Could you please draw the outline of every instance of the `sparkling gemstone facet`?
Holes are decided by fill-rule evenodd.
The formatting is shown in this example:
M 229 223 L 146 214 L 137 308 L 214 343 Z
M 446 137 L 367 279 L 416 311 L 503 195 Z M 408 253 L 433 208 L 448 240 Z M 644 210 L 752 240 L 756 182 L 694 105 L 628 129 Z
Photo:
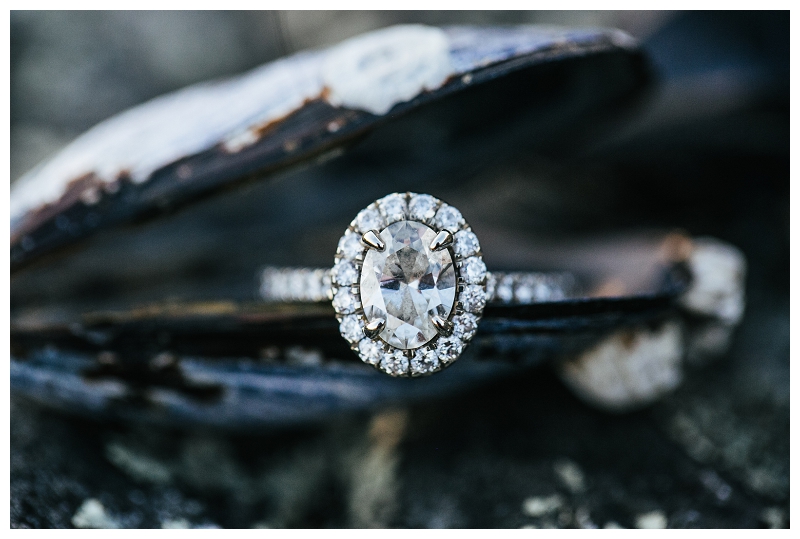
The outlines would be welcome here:
M 425 348 L 421 348 L 416 350 L 410 364 L 411 375 L 421 375 L 435 372 L 439 367 L 440 363 L 436 351 Z
M 463 264 L 462 269 L 462 273 L 466 282 L 473 284 L 477 284 L 481 283 L 486 275 L 486 266 L 480 258 L 476 257 L 473 257 L 466 260 Z
M 352 259 L 359 255 L 364 249 L 364 247 L 361 243 L 361 235 L 351 231 L 347 231 L 341 239 L 339 243 L 338 250 L 345 258 Z
M 354 312 L 357 307 L 357 299 L 349 288 L 340 288 L 333 298 L 333 306 L 338 313 L 347 314 Z
M 397 350 L 381 358 L 379 368 L 385 372 L 394 376 L 401 376 L 407 374 L 409 365 L 409 361 L 401 351 Z
M 444 203 L 437 212 L 435 218 L 436 225 L 441 229 L 446 229 L 452 232 L 456 232 L 460 226 L 464 224 L 464 220 L 461 213 L 455 208 Z
M 361 211 L 355 219 L 356 227 L 360 233 L 364 233 L 370 230 L 376 230 L 381 228 L 385 224 L 384 219 L 379 212 L 377 208 L 372 205 L 371 206 Z
M 413 195 L 409 203 L 409 213 L 411 218 L 423 221 L 427 221 L 435 216 L 437 200 L 430 195 L 422 194 L 417 195 Z
M 344 316 L 340 324 L 340 332 L 345 339 L 351 343 L 356 343 L 365 337 L 363 332 L 364 324 L 357 315 L 349 315 Z
M 454 328 L 454 335 L 458 337 L 463 341 L 468 341 L 472 339 L 477 329 L 478 319 L 475 315 L 468 313 L 464 313 L 453 318 Z
M 387 321 L 379 337 L 396 348 L 407 349 L 417 348 L 427 343 L 437 335 L 437 330 L 431 319 L 435 314 L 447 320 L 453 308 L 457 291 L 455 270 L 449 249 L 432 252 L 429 247 L 437 232 L 422 223 L 411 221 L 399 221 L 388 226 L 379 233 L 387 247 L 382 251 L 370 249 L 365 257 L 360 278 L 360 290 L 364 313 L 368 321 L 383 317 Z
M 441 362 L 447 364 L 457 359 L 463 350 L 463 344 L 457 337 L 446 337 L 448 338 L 443 338 L 438 341 L 437 352 L 439 358 Z
M 354 264 L 345 260 L 340 260 L 334 265 L 333 272 L 333 280 L 340 285 L 348 285 L 353 284 L 357 281 L 358 273 Z
M 377 202 L 384 216 L 387 218 L 388 222 L 392 222 L 404 219 L 406 214 L 407 208 L 405 196 L 398 193 L 394 193 L 386 196 L 378 201 Z
M 466 285 L 460 297 L 465 310 L 472 313 L 479 313 L 483 311 L 486 301 L 486 295 L 484 289 L 478 285 Z
M 460 230 L 455 235 L 454 249 L 457 255 L 464 257 L 470 256 L 476 253 L 479 249 L 479 243 L 476 235 L 471 230 Z
M 384 355 L 383 349 L 381 347 L 378 343 L 369 339 L 363 339 L 358 346 L 360 354 L 363 360 L 373 365 L 376 365 L 380 362 Z

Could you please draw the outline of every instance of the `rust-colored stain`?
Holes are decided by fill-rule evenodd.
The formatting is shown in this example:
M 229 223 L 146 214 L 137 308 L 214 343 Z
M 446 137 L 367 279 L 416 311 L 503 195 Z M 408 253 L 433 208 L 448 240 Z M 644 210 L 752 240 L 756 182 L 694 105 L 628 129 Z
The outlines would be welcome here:
M 324 85 L 322 90 L 320 96 L 321 99 L 329 103 L 329 99 L 331 94 L 331 89 L 326 85 Z
M 291 118 L 313 103 L 321 101 L 327 102 L 327 97 L 330 93 L 329 88 L 324 88 L 319 96 L 305 99 L 300 107 L 285 115 L 277 118 L 272 119 L 262 124 L 255 125 L 248 128 L 247 132 L 252 135 L 252 142 L 234 150 L 228 150 L 229 153 L 236 153 L 247 147 L 251 146 L 275 133 L 277 130 Z M 300 140 L 288 140 L 283 143 L 283 149 L 287 152 L 294 152 L 300 145 Z M 335 120 L 341 122 L 344 126 L 344 120 Z M 335 130 L 331 131 L 329 128 L 328 132 L 335 132 Z
M 676 263 L 687 262 L 694 249 L 694 245 L 690 237 L 686 233 L 679 231 L 668 233 L 662 242 L 660 250 L 660 254 L 667 262 Z
M 176 177 L 180 180 L 184 181 L 190 179 L 193 171 L 191 165 L 187 164 L 181 164 L 176 170 Z
M 67 208 L 71 207 L 79 202 L 86 204 L 99 202 L 102 197 L 103 188 L 106 183 L 92 172 L 74 179 L 67 183 L 63 194 L 57 201 L 49 203 L 27 213 L 19 224 L 11 230 L 10 240 L 12 246 L 22 241 L 23 237 L 32 232 L 42 224 L 53 219 Z
M 122 311 L 87 312 L 83 317 L 84 321 L 89 324 L 101 322 L 125 322 L 160 317 L 167 318 L 195 317 L 229 315 L 240 311 L 240 306 L 233 301 L 220 301 L 216 302 L 204 302 L 181 304 L 153 304 Z
M 590 293 L 591 297 L 619 297 L 625 295 L 627 287 L 624 281 L 618 278 L 608 278 L 601 283 L 595 290 Z
M 632 351 L 635 345 L 637 336 L 637 332 L 634 330 L 623 330 L 617 333 L 617 337 L 622 347 L 628 351 Z

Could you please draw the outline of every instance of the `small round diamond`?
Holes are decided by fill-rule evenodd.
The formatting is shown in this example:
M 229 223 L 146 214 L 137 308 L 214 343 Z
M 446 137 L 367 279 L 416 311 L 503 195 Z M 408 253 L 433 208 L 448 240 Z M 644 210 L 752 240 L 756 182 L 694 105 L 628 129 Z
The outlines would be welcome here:
M 363 252 L 365 248 L 362 244 L 360 235 L 348 230 L 338 243 L 338 251 L 344 258 L 353 259 Z
M 504 303 L 510 303 L 513 298 L 513 289 L 514 281 L 512 276 L 506 275 L 500 279 L 496 286 L 495 295 L 497 299 Z
M 438 341 L 437 354 L 440 361 L 445 364 L 450 363 L 459 357 L 463 349 L 463 344 L 458 338 L 452 337 L 445 338 L 442 338 Z
M 354 312 L 357 306 L 357 299 L 348 286 L 344 288 L 340 288 L 335 295 L 332 303 L 335 310 L 341 314 L 349 314 Z
M 565 299 L 565 289 L 560 287 L 558 283 L 554 283 L 547 287 L 546 294 L 546 299 L 550 301 L 554 301 L 561 300 Z
M 437 212 L 435 218 L 435 223 L 439 229 L 445 229 L 455 233 L 464 223 L 464 220 L 461 213 L 455 208 L 446 204 L 442 204 L 442 205 Z
M 428 374 L 434 372 L 440 368 L 440 363 L 436 351 L 423 347 L 415 351 L 415 354 L 411 361 L 411 375 L 419 375 Z
M 533 295 L 532 301 L 546 301 L 556 299 L 556 294 L 554 290 L 551 285 L 546 282 L 540 279 L 535 286 L 535 291 Z
M 475 315 L 468 313 L 463 313 L 463 314 L 455 316 L 452 321 L 454 325 L 453 335 L 459 338 L 463 341 L 468 341 L 472 339 L 478 327 L 478 319 Z
M 340 326 L 340 334 L 348 341 L 354 344 L 356 343 L 365 337 L 363 330 L 364 325 L 362 320 L 356 315 L 348 315 L 343 317 Z
M 495 297 L 496 290 L 497 284 L 497 280 L 495 275 L 487 271 L 485 287 L 486 285 L 486 298 L 487 302 L 492 301 Z
M 398 193 L 393 193 L 379 200 L 377 203 L 387 222 L 394 222 L 405 219 L 407 210 L 405 196 Z
M 287 278 L 287 289 L 290 297 L 296 299 L 303 297 L 306 286 L 306 275 L 301 272 L 291 272 Z
M 268 290 L 267 295 L 274 295 L 282 299 L 288 299 L 288 282 L 286 273 L 282 271 L 278 271 L 270 276 L 267 286 Z
M 383 357 L 379 366 L 381 370 L 394 376 L 399 376 L 406 375 L 408 372 L 409 363 L 407 358 L 401 350 L 396 350 Z
M 385 223 L 383 216 L 382 216 L 374 205 L 370 205 L 369 207 L 361 211 L 357 216 L 355 220 L 356 229 L 362 234 L 370 230 L 380 231 L 384 227 Z
M 466 282 L 473 284 L 480 284 L 484 279 L 486 275 L 486 267 L 483 261 L 478 257 L 474 257 L 466 260 L 462 265 L 461 272 Z
M 340 260 L 335 265 L 333 269 L 333 281 L 340 285 L 350 285 L 355 283 L 358 279 L 358 271 L 353 263 L 345 260 Z
M 468 257 L 477 253 L 480 248 L 477 237 L 471 230 L 460 230 L 454 234 L 454 252 L 462 257 Z
M 409 203 L 409 214 L 411 219 L 422 221 L 427 221 L 433 218 L 435 214 L 437 201 L 435 198 L 429 195 L 420 194 L 416 195 L 413 195 Z
M 483 287 L 476 285 L 466 285 L 463 291 L 460 295 L 460 300 L 465 310 L 474 313 L 481 313 L 485 305 L 486 299 Z
M 314 270 L 308 272 L 305 276 L 305 297 L 313 301 L 321 301 L 325 296 L 322 284 L 322 272 L 319 270 Z
M 330 270 L 326 270 L 323 274 L 321 278 L 321 287 L 323 295 L 329 299 L 331 299 L 332 291 L 331 287 L 332 283 L 330 272 Z
M 385 352 L 380 344 L 370 339 L 363 339 L 358 346 L 359 355 L 363 361 L 372 365 L 377 365 L 385 355 Z
M 514 293 L 515 300 L 521 304 L 530 304 L 534 297 L 537 287 L 536 281 L 530 276 L 524 276 L 518 280 Z

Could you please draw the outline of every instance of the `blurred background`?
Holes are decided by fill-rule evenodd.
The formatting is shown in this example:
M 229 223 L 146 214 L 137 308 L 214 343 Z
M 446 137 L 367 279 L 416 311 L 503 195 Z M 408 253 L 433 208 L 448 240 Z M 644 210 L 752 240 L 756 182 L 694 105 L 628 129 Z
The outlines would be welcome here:
M 598 412 L 577 401 L 547 369 L 423 408 L 415 406 L 344 418 L 322 425 L 242 436 L 108 424 L 56 414 L 13 396 L 11 411 L 11 527 L 616 527 L 784 527 L 789 525 L 789 199 L 789 13 L 621 12 L 11 12 L 11 182 L 100 120 L 151 98 L 195 82 L 232 75 L 296 51 L 325 46 L 366 31 L 397 23 L 454 24 L 545 24 L 616 27 L 642 41 L 655 79 L 648 96 L 600 138 L 582 141 L 580 152 L 551 151 L 531 156 L 525 170 L 508 170 L 493 200 L 528 225 L 584 231 L 635 226 L 680 227 L 695 235 L 712 235 L 740 247 L 748 258 L 748 311 L 728 356 L 691 372 L 680 391 L 647 410 L 618 416 Z M 475 186 L 458 206 L 464 211 L 480 194 Z M 519 182 L 536 186 L 520 196 Z M 487 220 L 477 204 L 468 213 Z

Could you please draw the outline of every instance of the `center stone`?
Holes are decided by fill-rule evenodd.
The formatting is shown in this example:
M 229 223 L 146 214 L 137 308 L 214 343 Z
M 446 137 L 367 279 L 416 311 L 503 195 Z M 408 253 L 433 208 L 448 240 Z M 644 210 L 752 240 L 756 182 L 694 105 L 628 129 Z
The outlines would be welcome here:
M 437 335 L 437 330 L 431 319 L 435 314 L 446 320 L 453 309 L 457 289 L 454 265 L 449 249 L 432 251 L 429 246 L 436 236 L 436 231 L 421 223 L 412 221 L 400 221 L 389 225 L 378 234 L 387 247 L 382 251 L 369 249 L 364 259 L 360 279 L 360 293 L 365 316 L 369 322 L 380 317 L 387 321 L 379 336 L 388 344 L 401 349 L 411 349 L 421 347 Z

